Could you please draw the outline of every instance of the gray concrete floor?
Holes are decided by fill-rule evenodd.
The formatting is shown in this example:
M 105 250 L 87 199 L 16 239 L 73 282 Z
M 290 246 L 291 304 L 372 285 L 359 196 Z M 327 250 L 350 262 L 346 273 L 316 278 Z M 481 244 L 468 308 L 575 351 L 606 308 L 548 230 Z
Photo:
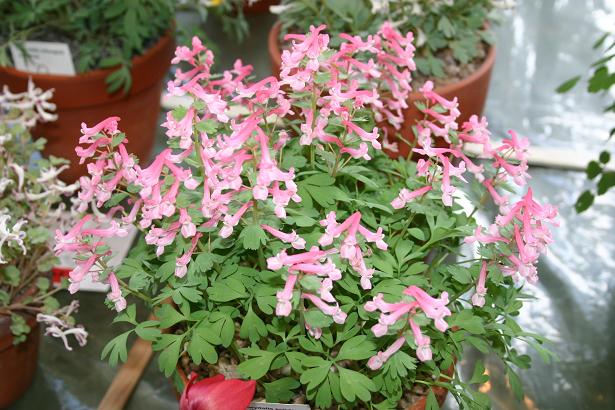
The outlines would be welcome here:
M 501 366 L 491 358 L 486 358 L 492 379 L 487 389 L 496 409 L 615 409 L 615 332 L 611 326 L 615 319 L 615 192 L 602 196 L 590 211 L 577 216 L 572 207 L 578 194 L 587 183 L 582 173 L 533 168 L 531 185 L 538 199 L 558 205 L 561 215 L 561 227 L 555 231 L 555 243 L 539 265 L 541 282 L 530 290 L 539 300 L 528 304 L 521 317 L 522 324 L 529 329 L 549 336 L 554 343 L 552 347 L 560 359 L 554 364 L 544 364 L 532 351 L 521 345 L 534 358 L 532 370 L 520 372 L 528 395 L 522 403 L 516 402 L 502 376 Z M 563 81 L 578 73 L 587 72 L 587 65 L 597 57 L 590 46 L 600 33 L 600 29 L 615 26 L 615 0 L 519 0 L 518 8 L 497 28 L 498 54 L 486 112 L 495 135 L 502 135 L 512 127 L 540 146 L 570 147 L 578 151 L 597 152 L 604 146 L 607 133 L 615 124 L 615 119 L 601 114 L 605 100 L 588 95 L 580 88 L 564 96 L 555 94 L 554 89 Z M 79 319 L 88 326 L 91 336 L 87 347 L 67 353 L 56 340 L 44 339 L 40 350 L 41 360 L 34 385 L 13 409 L 95 409 L 116 371 L 98 358 L 107 340 L 119 330 L 111 324 L 113 315 L 102 306 L 103 295 L 82 293 L 78 296 L 82 304 Z M 236 57 L 253 64 L 259 77 L 269 74 L 266 40 L 267 32 L 274 19 L 270 16 L 251 17 L 253 31 L 245 43 L 238 45 L 224 39 L 214 26 L 207 27 L 207 31 L 224 53 L 219 60 L 222 66 L 229 66 Z M 177 408 L 177 403 L 169 383 L 160 375 L 152 361 L 128 405 L 131 410 L 145 409 L 150 410 Z M 461 362 L 462 372 L 471 371 L 478 354 L 470 354 Z M 456 404 L 450 399 L 445 408 L 454 409 Z M 179 23 L 190 19 L 183 15 Z M 161 133 L 158 148 L 164 141 Z

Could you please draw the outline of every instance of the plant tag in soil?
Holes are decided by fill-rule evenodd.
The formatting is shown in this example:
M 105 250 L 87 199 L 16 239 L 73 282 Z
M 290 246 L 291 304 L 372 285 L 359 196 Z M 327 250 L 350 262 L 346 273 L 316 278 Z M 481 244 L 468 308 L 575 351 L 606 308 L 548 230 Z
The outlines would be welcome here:
M 23 50 L 13 44 L 10 45 L 13 60 L 15 68 L 22 71 L 41 74 L 64 75 L 75 75 L 75 70 L 70 49 L 67 43 L 36 41 L 27 41 L 23 43 L 24 54 Z
M 247 410 L 310 410 L 310 406 L 305 404 L 292 404 L 270 403 L 252 402 L 249 406 Z

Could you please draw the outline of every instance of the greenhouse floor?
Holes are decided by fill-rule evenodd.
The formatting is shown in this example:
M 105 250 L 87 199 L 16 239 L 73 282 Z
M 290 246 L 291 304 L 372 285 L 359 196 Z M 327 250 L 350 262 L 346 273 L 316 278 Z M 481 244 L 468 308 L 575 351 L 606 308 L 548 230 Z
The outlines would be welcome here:
M 526 305 L 520 321 L 528 330 L 547 335 L 553 342 L 551 349 L 559 356 L 559 361 L 546 365 L 533 350 L 521 344 L 518 348 L 533 356 L 533 369 L 520 372 L 527 395 L 521 403 L 516 401 L 505 381 L 499 363 L 485 358 L 492 381 L 480 388 L 490 395 L 495 409 L 615 409 L 615 330 L 609 324 L 615 321 L 615 191 L 601 197 L 588 212 L 578 216 L 573 208 L 576 197 L 587 183 L 584 173 L 554 169 L 533 168 L 531 185 L 538 199 L 559 206 L 561 226 L 555 230 L 555 243 L 539 265 L 540 283 L 528 290 L 538 299 Z M 611 0 L 519 0 L 518 10 L 498 28 L 497 59 L 486 112 L 494 135 L 503 136 L 510 127 L 528 137 L 536 146 L 563 148 L 582 154 L 597 154 L 604 146 L 608 130 L 615 126 L 615 117 L 606 121 L 601 109 L 606 105 L 599 97 L 587 95 L 581 87 L 563 96 L 553 92 L 558 85 L 574 75 L 586 72 L 589 63 L 597 57 L 590 48 L 610 19 L 611 25 L 615 18 L 615 2 Z M 13 409 L 95 409 L 117 371 L 99 359 L 101 350 L 108 340 L 119 331 L 118 326 L 111 326 L 113 314 L 103 307 L 104 294 L 84 293 L 76 295 L 82 304 L 78 320 L 85 323 L 90 334 L 88 346 L 67 353 L 59 341 L 44 337 L 41 347 L 38 373 L 33 386 Z M 270 73 L 265 37 L 274 17 L 251 17 L 253 32 L 245 43 L 239 46 L 225 42 L 220 33 L 211 30 L 210 36 L 225 53 L 220 66 L 228 66 L 236 56 L 254 65 L 259 76 Z M 131 410 L 143 409 L 152 410 L 178 408 L 172 386 L 157 370 L 156 361 L 151 361 L 127 406 Z M 460 364 L 464 374 L 472 371 L 479 353 L 463 358 Z M 453 410 L 457 406 L 450 397 L 445 408 Z M 611 11 L 610 17 L 599 10 Z

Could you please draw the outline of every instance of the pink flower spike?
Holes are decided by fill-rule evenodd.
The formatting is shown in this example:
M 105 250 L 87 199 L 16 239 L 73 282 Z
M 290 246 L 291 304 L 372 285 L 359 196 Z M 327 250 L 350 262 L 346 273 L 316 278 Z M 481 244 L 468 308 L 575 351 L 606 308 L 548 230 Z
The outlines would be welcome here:
M 292 273 L 288 275 L 288 276 L 283 290 L 276 293 L 277 302 L 276 309 L 276 316 L 289 316 L 292 309 L 292 304 L 291 302 L 293 294 L 294 287 L 296 283 L 297 279 L 297 275 Z
M 487 289 L 486 289 L 485 285 L 487 270 L 487 262 L 483 260 L 479 276 L 479 278 L 476 286 L 476 290 L 474 294 L 471 299 L 473 306 L 483 307 L 485 303 L 485 297 Z
M 411 319 L 409 321 L 414 337 L 417 347 L 416 353 L 419 360 L 424 362 L 427 361 L 432 360 L 432 352 L 430 346 L 430 338 L 422 334 L 419 326 Z
M 405 342 L 405 337 L 401 336 L 392 344 L 384 351 L 379 352 L 368 360 L 367 366 L 372 370 L 376 370 L 380 369 L 385 362 L 395 353 L 401 349 Z
M 402 293 L 413 297 L 428 317 L 434 320 L 437 329 L 443 332 L 448 329 L 448 325 L 444 319 L 444 317 L 451 315 L 451 311 L 445 306 L 448 304 L 448 292 L 442 292 L 440 298 L 433 298 L 423 290 L 416 286 L 410 286 Z
M 325 314 L 331 316 L 336 324 L 344 324 L 347 316 L 346 313 L 341 310 L 337 304 L 333 306 L 326 303 L 318 297 L 312 294 L 304 293 L 301 297 L 309 300 Z
M 294 230 L 290 233 L 285 233 L 278 230 L 270 226 L 262 224 L 261 227 L 273 236 L 277 238 L 286 243 L 290 243 L 292 247 L 298 250 L 305 249 L 305 240 L 298 235 Z

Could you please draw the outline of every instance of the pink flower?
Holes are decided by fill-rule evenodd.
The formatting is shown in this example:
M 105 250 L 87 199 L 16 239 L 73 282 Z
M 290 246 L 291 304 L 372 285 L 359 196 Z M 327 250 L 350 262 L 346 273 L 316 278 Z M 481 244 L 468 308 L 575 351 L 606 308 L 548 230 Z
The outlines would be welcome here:
M 292 303 L 291 303 L 294 287 L 297 280 L 297 274 L 289 274 L 286 281 L 284 289 L 276 294 L 277 301 L 276 310 L 276 315 L 281 316 L 289 316 L 292 309 Z
M 449 303 L 447 292 L 442 292 L 440 298 L 433 298 L 417 286 L 409 286 L 404 292 L 404 294 L 411 296 L 415 299 L 419 306 L 428 317 L 434 320 L 436 328 L 442 332 L 446 331 L 448 329 L 448 325 L 444 319 L 444 317 L 451 315 L 451 311 L 445 306 Z
M 430 338 L 422 334 L 419 326 L 418 326 L 411 318 L 409 322 L 411 327 L 417 347 L 416 353 L 419 360 L 424 362 L 427 361 L 432 360 L 432 352 L 430 346 Z
M 386 361 L 404 345 L 405 341 L 405 337 L 401 336 L 392 344 L 384 351 L 379 352 L 368 360 L 367 366 L 372 370 L 377 370 L 381 368 Z
M 256 389 L 256 381 L 253 380 L 245 381 L 237 379 L 227 379 L 226 381 L 224 376 L 219 374 L 215 376 L 196 381 L 198 375 L 193 372 L 181 396 L 179 406 L 180 410 L 245 410 L 249 405 L 253 399 Z
M 507 242 L 508 240 L 500 235 L 499 234 L 499 228 L 495 225 L 491 225 L 488 230 L 488 234 L 482 234 L 482 226 L 477 226 L 474 235 L 469 236 L 464 239 L 464 242 L 469 243 L 480 242 L 478 243 L 486 244 L 500 242 Z
M 476 287 L 475 293 L 471 299 L 473 306 L 483 307 L 485 303 L 485 297 L 487 290 L 485 286 L 486 277 L 487 271 L 487 262 L 483 261 L 481 265 L 481 269 L 479 274 L 479 278 Z
M 224 225 L 220 231 L 220 236 L 223 238 L 228 238 L 232 233 L 234 228 L 239 222 L 244 213 L 248 210 L 247 209 L 253 206 L 253 202 L 249 201 L 241 206 L 239 210 L 233 215 L 226 215 L 223 220 Z
M 286 243 L 290 243 L 294 249 L 305 249 L 305 240 L 298 235 L 294 230 L 290 233 L 287 234 L 267 225 L 261 225 L 261 227 L 275 237 Z
M 397 198 L 396 198 L 390 203 L 394 209 L 400 209 L 405 207 L 408 202 L 410 202 L 416 198 L 422 196 L 428 192 L 433 189 L 432 186 L 428 185 L 410 192 L 407 188 L 402 188 Z
M 323 300 L 316 296 L 308 293 L 305 293 L 300 297 L 310 300 L 316 307 L 320 309 L 323 313 L 332 317 L 334 322 L 340 324 L 344 324 L 347 316 L 346 313 L 341 310 L 338 305 L 329 305 L 323 301 Z
M 267 259 L 268 269 L 275 270 L 279 270 L 283 266 L 290 266 L 305 263 L 312 263 L 316 262 L 322 258 L 326 257 L 328 253 L 319 249 L 316 247 L 312 247 L 308 252 L 292 255 L 287 255 L 285 250 L 283 250 L 275 256 Z
M 180 211 L 180 216 L 179 221 L 181 225 L 181 232 L 183 237 L 188 238 L 194 236 L 196 233 L 196 227 L 186 209 L 181 208 Z
M 185 276 L 188 270 L 187 265 L 192 260 L 192 256 L 198 244 L 199 239 L 203 236 L 200 232 L 194 235 L 191 241 L 191 246 L 189 250 L 176 260 L 176 266 L 174 274 L 178 277 L 181 278 Z
M 116 311 L 119 312 L 125 309 L 127 304 L 125 299 L 122 295 L 116 275 L 113 272 L 108 275 L 108 280 L 111 290 L 107 297 L 110 300 L 115 304 Z

